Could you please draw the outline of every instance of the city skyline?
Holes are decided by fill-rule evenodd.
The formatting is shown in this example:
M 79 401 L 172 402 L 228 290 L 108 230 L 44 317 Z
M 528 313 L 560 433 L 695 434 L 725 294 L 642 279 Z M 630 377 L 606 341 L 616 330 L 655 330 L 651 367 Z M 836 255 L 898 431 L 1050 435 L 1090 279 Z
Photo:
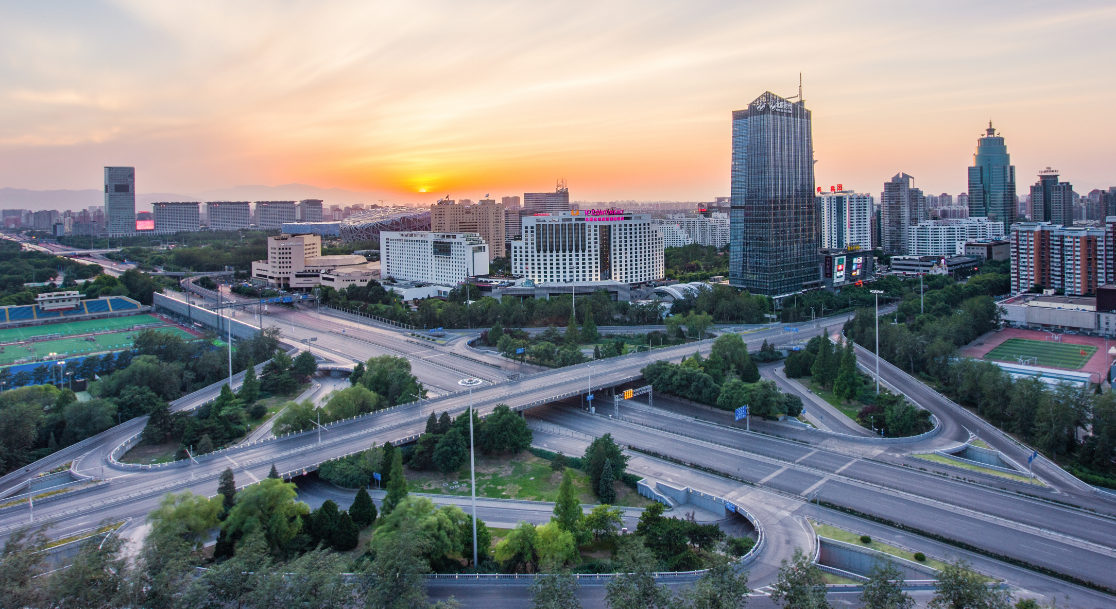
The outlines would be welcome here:
M 9 59 L 0 69 L 0 186 L 41 190 L 96 188 L 104 165 L 136 166 L 139 192 L 197 192 L 246 184 L 304 184 L 361 191 L 396 204 L 430 202 L 443 195 L 476 198 L 485 192 L 518 194 L 541 190 L 564 176 L 575 199 L 706 200 L 729 193 L 730 112 L 765 90 L 789 97 L 803 72 L 806 100 L 814 112 L 818 184 L 843 183 L 860 192 L 876 192 L 880 183 L 901 170 L 917 176 L 924 192 L 963 192 L 974 139 L 991 119 L 1010 142 L 1017 171 L 1029 176 L 1048 166 L 1061 167 L 1082 192 L 1110 186 L 1116 119 L 1100 114 L 1084 132 L 1067 106 L 1111 104 L 1116 85 L 1104 69 L 1116 51 L 1081 41 L 1100 40 L 1116 19 L 1116 6 L 1080 1 L 1051 12 L 1048 5 L 942 3 L 929 8 L 867 3 L 853 9 L 806 2 L 797 9 L 710 3 L 697 7 L 641 3 L 637 20 L 628 4 L 603 5 L 576 11 L 558 5 L 526 8 L 513 5 L 311 6 L 142 4 L 9 5 L 0 46 Z M 787 46 L 785 33 L 790 25 L 811 34 Z M 757 19 L 771 24 L 761 31 L 747 26 Z

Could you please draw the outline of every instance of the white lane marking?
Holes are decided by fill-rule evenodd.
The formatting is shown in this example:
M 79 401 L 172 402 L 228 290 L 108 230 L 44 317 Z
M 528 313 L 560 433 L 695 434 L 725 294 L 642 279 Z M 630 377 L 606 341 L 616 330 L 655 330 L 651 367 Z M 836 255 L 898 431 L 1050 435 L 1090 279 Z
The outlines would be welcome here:
M 246 467 L 241 470 L 246 474 L 251 478 L 252 478 L 253 482 L 258 483 L 259 479 L 250 472 Z M 227 455 L 225 455 L 225 458 L 236 467 L 239 468 L 241 467 Z
M 794 461 L 795 463 L 799 463 L 809 457 L 815 454 L 820 451 L 816 449 L 806 454 Z
M 847 468 L 856 463 L 861 459 L 853 459 L 834 472 L 835 474 L 839 474 Z
M 789 469 L 789 464 L 788 466 L 784 466 L 774 472 L 773 472 L 758 482 L 757 483 L 758 485 L 762 485 L 766 483 L 773 478 Z
M 823 484 L 831 479 L 830 476 L 826 476 L 803 491 L 800 495 L 808 497 L 811 493 L 817 489 Z

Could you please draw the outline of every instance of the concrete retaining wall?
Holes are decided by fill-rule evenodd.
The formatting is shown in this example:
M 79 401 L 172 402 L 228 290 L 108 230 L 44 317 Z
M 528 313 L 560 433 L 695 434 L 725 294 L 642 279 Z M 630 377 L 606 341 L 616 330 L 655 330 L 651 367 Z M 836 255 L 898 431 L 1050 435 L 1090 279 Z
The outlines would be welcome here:
M 843 571 L 865 577 L 880 562 L 891 563 L 903 573 L 905 580 L 917 580 L 936 579 L 939 573 L 936 569 L 868 548 L 819 536 L 819 563 Z
M 225 336 L 229 328 L 229 318 L 219 316 L 213 311 L 191 304 L 185 303 L 156 292 L 153 296 L 153 304 L 156 310 L 162 309 L 182 317 L 190 318 L 196 322 L 214 329 L 220 329 L 221 338 Z M 254 336 L 259 330 L 258 326 L 232 318 L 232 335 L 236 338 L 248 339 Z M 247 318 L 252 319 L 251 314 Z
M 977 447 L 967 443 L 954 448 L 935 451 L 937 455 L 966 464 L 977 466 L 1006 473 L 1018 475 L 1027 474 L 1026 470 L 1018 467 L 1011 460 L 1006 458 L 998 451 Z

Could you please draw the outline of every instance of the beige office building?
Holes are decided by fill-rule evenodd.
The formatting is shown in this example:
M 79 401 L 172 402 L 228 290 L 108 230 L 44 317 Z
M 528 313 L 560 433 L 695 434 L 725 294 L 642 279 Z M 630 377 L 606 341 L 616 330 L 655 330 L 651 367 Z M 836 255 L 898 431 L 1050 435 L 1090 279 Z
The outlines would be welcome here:
M 451 200 L 441 202 L 431 207 L 431 231 L 439 233 L 477 233 L 488 246 L 489 260 L 505 256 L 505 205 L 492 199 L 483 199 L 476 204 L 460 205 Z

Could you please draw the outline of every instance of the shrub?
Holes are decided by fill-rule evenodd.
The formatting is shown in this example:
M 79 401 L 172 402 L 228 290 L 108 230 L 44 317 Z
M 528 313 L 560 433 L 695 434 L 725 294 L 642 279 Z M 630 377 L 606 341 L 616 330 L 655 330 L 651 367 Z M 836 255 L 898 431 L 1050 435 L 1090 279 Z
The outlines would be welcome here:
M 926 561 L 926 557 L 924 553 L 920 552 L 916 552 L 914 555 L 914 559 L 919 562 L 924 562 Z
M 247 413 L 250 419 L 262 419 L 267 413 L 267 408 L 264 404 L 257 402 L 248 407 Z
M 860 538 L 861 543 L 866 544 L 870 544 L 872 541 L 871 537 L 867 535 L 861 535 Z
M 748 537 L 732 537 L 727 540 L 726 545 L 729 552 L 735 556 L 743 556 L 749 552 L 755 545 L 755 541 Z

